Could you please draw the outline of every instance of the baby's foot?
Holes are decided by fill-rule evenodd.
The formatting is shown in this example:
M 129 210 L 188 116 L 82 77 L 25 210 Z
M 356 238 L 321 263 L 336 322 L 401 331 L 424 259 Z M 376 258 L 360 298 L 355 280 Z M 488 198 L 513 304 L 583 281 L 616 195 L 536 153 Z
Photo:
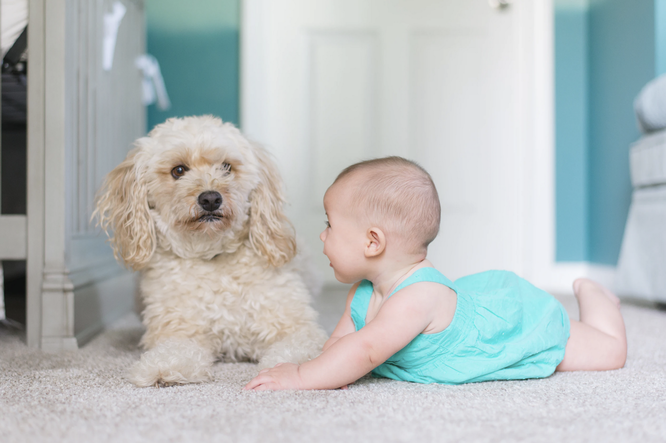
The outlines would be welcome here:
M 591 286 L 599 290 L 611 300 L 619 309 L 620 307 L 620 300 L 617 296 L 604 286 L 592 280 L 585 278 L 577 278 L 573 283 L 573 287 L 576 297 L 579 297 L 580 293 L 582 287 L 587 286 Z

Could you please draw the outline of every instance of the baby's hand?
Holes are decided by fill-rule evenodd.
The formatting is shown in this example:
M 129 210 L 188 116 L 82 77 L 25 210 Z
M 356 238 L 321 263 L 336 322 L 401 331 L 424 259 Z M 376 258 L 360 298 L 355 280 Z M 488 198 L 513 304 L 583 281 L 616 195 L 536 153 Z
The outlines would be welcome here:
M 244 388 L 244 390 L 294 390 L 303 389 L 299 372 L 298 370 L 299 366 L 291 363 L 279 363 L 274 368 L 261 370 L 258 376 L 249 382 Z

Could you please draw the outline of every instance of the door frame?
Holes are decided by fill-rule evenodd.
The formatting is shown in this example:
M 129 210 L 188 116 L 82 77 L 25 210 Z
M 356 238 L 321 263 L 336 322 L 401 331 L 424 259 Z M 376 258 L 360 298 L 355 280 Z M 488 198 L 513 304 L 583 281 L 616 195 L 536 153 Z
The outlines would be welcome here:
M 517 50 L 520 55 L 516 80 L 520 93 L 516 118 L 524 129 L 518 136 L 519 170 L 519 186 L 521 214 L 517 217 L 523 234 L 518 247 L 520 258 L 518 271 L 523 276 L 544 289 L 554 291 L 568 290 L 570 283 L 568 276 L 578 271 L 579 267 L 565 268 L 555 263 L 555 209 L 554 92 L 554 19 L 553 0 L 515 0 L 512 7 L 517 15 Z M 263 33 L 266 28 L 266 5 L 271 0 L 241 0 L 240 126 L 250 136 L 265 133 L 267 115 L 264 111 L 266 91 L 264 56 L 265 51 Z

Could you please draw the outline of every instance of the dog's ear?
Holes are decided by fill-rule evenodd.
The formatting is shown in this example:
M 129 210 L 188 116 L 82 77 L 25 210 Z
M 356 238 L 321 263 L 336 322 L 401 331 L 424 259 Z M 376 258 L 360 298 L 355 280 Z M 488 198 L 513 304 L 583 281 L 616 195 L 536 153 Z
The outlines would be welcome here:
M 147 189 L 144 180 L 145 169 L 142 165 L 142 160 L 145 156 L 139 139 L 137 143 L 137 147 L 128 154 L 125 160 L 107 175 L 96 197 L 96 208 L 91 218 L 97 218 L 97 225 L 101 227 L 109 237 L 115 258 L 134 270 L 138 270 L 144 267 L 150 259 L 155 249 L 156 242 L 154 222 L 151 217 L 147 196 Z M 108 234 L 111 229 L 114 235 Z
M 282 188 L 282 181 L 277 168 L 267 152 L 262 148 L 256 145 L 252 147 L 259 162 L 260 182 L 250 195 L 250 225 L 249 238 L 252 246 L 256 252 L 266 257 L 273 266 L 278 267 L 288 263 L 296 254 L 296 242 L 293 227 L 283 211 L 284 199 Z

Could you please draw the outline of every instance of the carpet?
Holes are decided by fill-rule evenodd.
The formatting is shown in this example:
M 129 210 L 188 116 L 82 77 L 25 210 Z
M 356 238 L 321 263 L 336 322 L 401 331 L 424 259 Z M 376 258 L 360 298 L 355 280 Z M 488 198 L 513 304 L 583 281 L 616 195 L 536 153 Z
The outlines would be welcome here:
M 365 377 L 345 391 L 242 392 L 241 388 L 257 373 L 254 363 L 215 364 L 214 382 L 165 388 L 136 388 L 125 379 L 126 370 L 140 357 L 138 342 L 143 330 L 136 315 L 129 315 L 76 352 L 48 354 L 26 347 L 21 333 L 0 328 L 0 441 L 4 443 L 49 442 L 400 442 L 651 442 L 666 442 L 666 312 L 638 303 L 625 302 L 622 309 L 627 326 L 629 349 L 626 367 L 618 371 L 559 373 L 545 379 L 478 383 L 458 386 L 424 385 Z M 329 291 L 316 300 L 322 323 L 330 333 L 344 304 L 344 294 Z M 569 312 L 578 318 L 574 297 L 559 297 Z

